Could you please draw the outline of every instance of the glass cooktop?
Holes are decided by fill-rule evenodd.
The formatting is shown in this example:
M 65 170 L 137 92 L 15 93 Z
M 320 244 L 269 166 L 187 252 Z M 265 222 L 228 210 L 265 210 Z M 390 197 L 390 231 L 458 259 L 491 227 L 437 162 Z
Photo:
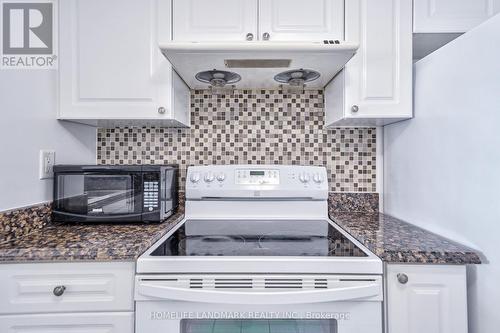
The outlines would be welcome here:
M 368 257 L 365 253 L 327 221 L 319 220 L 188 220 L 162 244 L 150 254 L 154 256 L 288 256 L 352 257 Z

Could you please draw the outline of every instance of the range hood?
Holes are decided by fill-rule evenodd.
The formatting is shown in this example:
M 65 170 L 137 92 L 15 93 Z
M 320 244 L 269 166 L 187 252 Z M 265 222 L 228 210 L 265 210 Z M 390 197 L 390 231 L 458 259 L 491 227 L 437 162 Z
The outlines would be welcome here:
M 238 89 L 277 88 L 284 86 L 292 86 L 313 89 L 323 89 L 355 54 L 358 48 L 356 44 L 334 41 L 308 42 L 280 42 L 260 41 L 246 42 L 168 42 L 160 45 L 162 52 L 176 71 L 191 89 L 206 89 L 210 87 L 221 88 L 225 86 Z

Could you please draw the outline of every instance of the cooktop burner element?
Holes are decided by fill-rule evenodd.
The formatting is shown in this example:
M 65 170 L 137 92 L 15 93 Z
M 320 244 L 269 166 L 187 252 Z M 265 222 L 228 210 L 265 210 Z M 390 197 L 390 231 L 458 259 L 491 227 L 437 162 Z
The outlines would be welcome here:
M 175 239 L 176 249 L 176 253 L 195 256 L 223 255 L 227 254 L 232 255 L 245 245 L 245 239 L 240 236 L 228 236 L 209 235 L 205 236 L 199 236 L 179 237 Z M 168 241 L 175 236 L 171 236 L 166 242 L 172 243 L 174 240 Z M 181 232 L 179 229 L 176 234 Z
M 156 256 L 300 256 L 337 257 L 364 257 L 368 255 L 326 221 L 306 221 L 238 220 L 189 220 L 159 246 L 151 255 Z M 223 235 L 219 234 L 222 230 L 227 230 L 227 234 Z

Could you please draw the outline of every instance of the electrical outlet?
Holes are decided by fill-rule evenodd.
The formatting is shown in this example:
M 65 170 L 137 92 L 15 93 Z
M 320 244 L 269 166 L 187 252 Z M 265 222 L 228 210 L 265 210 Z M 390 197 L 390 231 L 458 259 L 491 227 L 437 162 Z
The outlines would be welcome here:
M 51 150 L 40 150 L 40 151 L 39 174 L 40 180 L 53 178 L 53 167 L 55 163 L 55 151 Z

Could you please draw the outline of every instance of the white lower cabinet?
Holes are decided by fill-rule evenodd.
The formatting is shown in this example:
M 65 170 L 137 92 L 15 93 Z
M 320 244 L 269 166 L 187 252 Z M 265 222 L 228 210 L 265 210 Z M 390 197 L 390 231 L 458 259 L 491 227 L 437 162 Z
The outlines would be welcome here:
M 77 313 L 55 314 L 10 315 L 0 316 L 0 332 L 5 333 L 134 333 L 134 312 L 126 313 Z
M 134 262 L 105 262 L 95 263 L 50 263 L 10 264 L 0 265 L 0 333 L 53 333 L 57 332 L 80 333 L 132 333 L 134 325 L 134 304 L 133 295 L 135 266 Z
M 347 64 L 345 68 L 325 89 L 325 123 L 326 127 L 345 126 L 381 126 L 413 117 L 412 94 L 413 90 L 412 67 L 412 0 L 350 0 L 345 2 L 345 40 L 360 44 L 357 54 Z
M 388 265 L 386 274 L 387 284 L 387 302 L 386 306 L 387 312 L 388 333 L 467 333 L 467 303 L 466 266 L 438 265 Z
M 133 311 L 133 297 L 134 267 L 133 263 L 113 263 L 69 263 L 0 265 L 0 314 L 87 311 Z
M 83 123 L 103 127 L 143 125 L 173 127 L 190 125 L 190 90 L 172 68 L 159 49 L 159 43 L 172 40 L 171 15 L 171 0 L 65 0 L 59 2 L 59 28 L 60 32 L 59 47 L 59 119 Z

